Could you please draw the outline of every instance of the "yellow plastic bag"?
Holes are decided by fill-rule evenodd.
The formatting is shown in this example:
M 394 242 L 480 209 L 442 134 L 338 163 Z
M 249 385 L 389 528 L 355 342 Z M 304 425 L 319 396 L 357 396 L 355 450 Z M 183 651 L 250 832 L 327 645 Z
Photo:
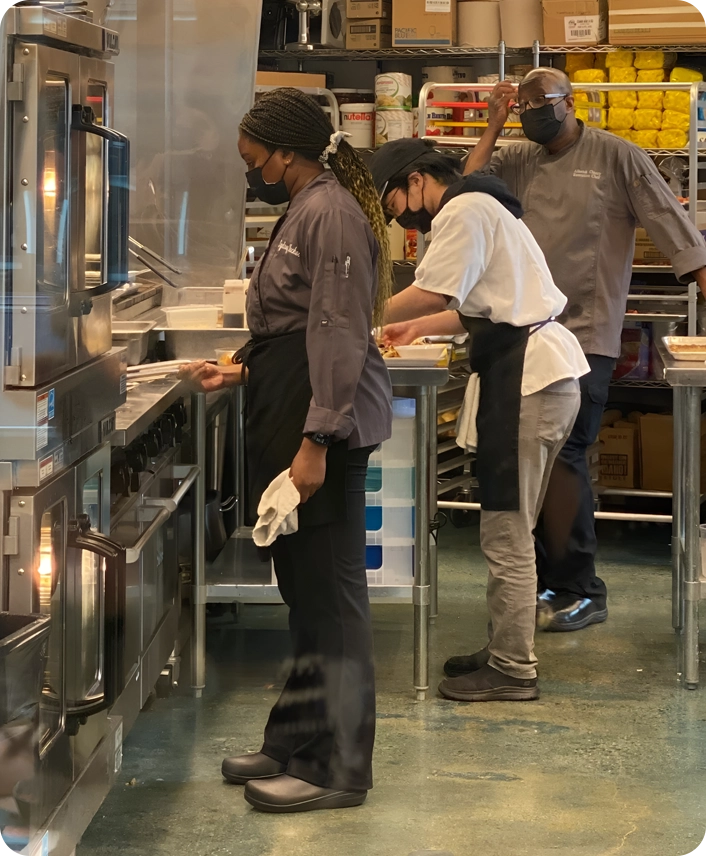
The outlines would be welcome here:
M 603 129 L 607 129 L 607 111 L 598 106 L 582 106 L 578 105 L 575 110 L 576 117 L 590 127 Z
M 588 106 L 598 106 L 605 107 L 607 104 L 607 93 L 598 91 L 590 91 L 574 90 L 575 103 L 577 107 Z
M 655 70 L 639 70 L 637 73 L 637 82 L 641 83 L 663 82 L 667 78 L 664 69 L 657 69 Z
M 657 148 L 658 131 L 654 130 L 633 130 L 631 133 L 632 142 L 641 147 L 646 148 Z
M 566 61 L 565 70 L 566 74 L 570 76 L 575 72 L 581 70 L 592 69 L 594 66 L 594 55 L 589 53 L 568 53 L 566 56 Z
M 661 111 L 663 108 L 663 102 L 664 94 L 660 91 L 638 91 L 638 109 L 656 110 Z
M 577 70 L 573 76 L 573 81 L 576 83 L 603 83 L 607 82 L 607 78 L 606 71 L 601 69 L 585 69 L 581 70 Z
M 657 136 L 657 142 L 658 148 L 662 148 L 666 149 L 673 148 L 686 148 L 688 140 L 686 132 L 682 130 L 672 129 L 660 131 Z
M 637 109 L 634 113 L 634 119 L 633 128 L 637 131 L 646 131 L 650 130 L 659 131 L 662 126 L 662 111 L 655 109 Z
M 681 130 L 685 132 L 689 129 L 690 121 L 690 117 L 686 114 L 672 110 L 665 110 L 662 115 L 662 130 L 673 130 L 671 129 Z
M 635 110 L 631 109 L 611 107 L 609 111 L 608 120 L 608 128 L 612 130 L 631 130 L 633 126 Z
M 690 93 L 679 91 L 666 91 L 664 97 L 664 102 L 663 106 L 665 110 L 675 111 L 679 113 L 690 114 Z
M 612 51 L 606 54 L 606 68 L 626 68 L 634 65 L 634 54 L 632 51 L 619 50 L 615 51 Z
M 610 83 L 634 83 L 637 79 L 637 70 L 633 67 L 624 68 L 620 67 L 613 67 L 609 69 L 609 79 Z
M 675 54 L 658 50 L 654 51 L 646 50 L 639 50 L 635 52 L 634 64 L 637 69 L 661 69 L 671 66 L 675 62 L 676 58 Z
M 687 83 L 704 81 L 703 74 L 700 72 L 692 69 L 681 67 L 676 67 L 672 69 L 670 76 L 670 82 Z
M 610 107 L 633 109 L 637 108 L 637 92 L 632 91 L 609 92 L 609 103 Z
M 618 136 L 628 141 L 632 142 L 632 137 L 633 131 L 629 130 L 615 130 L 611 129 L 611 132 L 616 136 Z

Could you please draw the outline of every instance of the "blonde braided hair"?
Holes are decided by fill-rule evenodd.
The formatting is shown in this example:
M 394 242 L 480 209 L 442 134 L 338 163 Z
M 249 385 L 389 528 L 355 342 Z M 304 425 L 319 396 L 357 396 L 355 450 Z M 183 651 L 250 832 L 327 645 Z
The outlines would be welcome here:
M 242 120 L 239 130 L 272 152 L 278 149 L 294 152 L 310 160 L 318 160 L 329 145 L 333 129 L 329 118 L 314 99 L 295 88 L 281 88 L 264 94 Z M 372 176 L 359 153 L 343 139 L 338 145 L 337 153 L 328 154 L 328 165 L 340 184 L 354 196 L 368 219 L 379 246 L 378 267 L 378 286 L 372 322 L 377 326 L 382 323 L 385 303 L 392 293 L 393 272 L 386 220 Z

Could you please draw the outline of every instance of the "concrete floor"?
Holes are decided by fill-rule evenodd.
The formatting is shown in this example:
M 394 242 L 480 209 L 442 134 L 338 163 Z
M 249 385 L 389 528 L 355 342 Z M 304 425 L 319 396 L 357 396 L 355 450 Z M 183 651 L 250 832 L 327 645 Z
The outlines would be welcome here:
M 688 693 L 678 685 L 676 641 L 671 629 L 668 529 L 656 527 L 603 529 L 600 572 L 610 587 L 609 623 L 573 635 L 538 634 L 542 697 L 538 702 L 461 705 L 435 698 L 418 704 L 411 696 L 412 623 L 409 606 L 374 607 L 378 673 L 378 732 L 375 767 L 376 786 L 363 808 L 295 816 L 262 816 L 245 805 L 239 789 L 221 782 L 219 771 L 222 756 L 259 749 L 262 727 L 281 680 L 280 662 L 287 650 L 285 619 L 280 608 L 246 608 L 239 624 L 222 620 L 211 625 L 209 637 L 209 689 L 201 702 L 182 694 L 156 701 L 141 716 L 126 744 L 122 775 L 77 850 L 77 856 L 150 856 L 158 854 L 265 856 L 405 856 L 432 853 L 442 856 L 683 856 L 698 847 L 706 829 L 706 689 Z M 433 686 L 440 680 L 443 660 L 449 654 L 471 652 L 485 643 L 484 570 L 476 528 L 456 530 L 449 526 L 440 534 L 441 615 L 433 631 Z

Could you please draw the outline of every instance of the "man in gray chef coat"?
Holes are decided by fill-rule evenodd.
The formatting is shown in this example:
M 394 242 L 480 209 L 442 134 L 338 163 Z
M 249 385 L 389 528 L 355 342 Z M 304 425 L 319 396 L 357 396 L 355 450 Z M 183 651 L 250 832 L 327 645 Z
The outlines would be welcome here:
M 639 147 L 613 134 L 586 126 L 576 118 L 571 82 L 562 71 L 543 67 L 528 74 L 518 88 L 506 81 L 499 84 L 489 98 L 489 127 L 466 162 L 465 173 L 487 169 L 502 178 L 523 204 L 525 221 L 544 253 L 556 283 L 569 300 L 560 320 L 578 337 L 592 369 L 581 381 L 582 401 L 577 423 L 553 470 L 537 535 L 537 564 L 539 580 L 538 625 L 548 630 L 571 631 L 604 621 L 607 616 L 607 589 L 595 572 L 596 542 L 593 494 L 585 455 L 597 437 L 616 359 L 621 351 L 621 336 L 632 271 L 636 225 L 642 225 L 661 252 L 670 258 L 676 276 L 685 284 L 695 280 L 706 295 L 706 244 L 650 159 Z M 520 117 L 527 141 L 495 150 L 495 144 L 511 110 Z

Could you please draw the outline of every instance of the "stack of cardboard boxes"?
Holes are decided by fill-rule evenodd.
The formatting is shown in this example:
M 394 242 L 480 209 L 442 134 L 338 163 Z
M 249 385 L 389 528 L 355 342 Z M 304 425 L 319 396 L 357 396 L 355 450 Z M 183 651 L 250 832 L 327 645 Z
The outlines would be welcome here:
M 395 47 L 437 47 L 452 46 L 456 44 L 457 21 L 457 0 L 387 0 L 347 0 L 347 48 L 373 50 Z
M 669 414 L 652 414 L 631 413 L 624 418 L 620 411 L 610 410 L 603 415 L 603 427 L 600 433 L 600 469 L 599 484 L 605 487 L 671 492 L 673 475 L 673 416 Z M 706 491 L 706 415 L 701 421 L 701 492 Z

